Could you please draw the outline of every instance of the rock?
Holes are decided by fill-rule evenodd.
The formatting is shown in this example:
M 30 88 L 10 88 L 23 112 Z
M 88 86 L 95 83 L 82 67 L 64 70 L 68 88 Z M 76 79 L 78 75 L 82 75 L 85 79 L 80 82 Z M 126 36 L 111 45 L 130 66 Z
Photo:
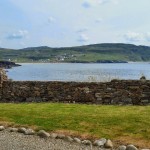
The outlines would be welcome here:
M 111 98 L 111 94 L 106 94 L 102 96 L 104 97 L 102 98 L 108 99 L 106 98 Z
M 53 92 L 52 91 L 48 91 L 48 95 L 53 95 Z
M 100 146 L 98 147 L 103 146 L 105 145 L 103 144 L 105 144 L 107 140 L 105 138 L 101 138 L 101 139 L 94 141 L 93 145 L 96 146 Z
M 95 97 L 97 98 L 101 97 L 101 93 L 95 93 Z
M 38 91 L 34 91 L 34 93 L 35 97 L 39 97 L 40 96 L 40 92 Z
M 35 92 L 36 91 L 40 91 L 40 88 L 36 87 L 34 87 Z
M 0 61 L 0 68 L 11 69 L 9 68 L 20 66 L 22 65 L 16 64 L 14 62 L 6 61 Z
M 35 133 L 35 131 L 31 129 L 27 129 L 25 133 L 25 135 L 34 135 Z
M 18 128 L 9 128 L 9 131 L 12 132 L 18 132 Z
M 141 103 L 148 104 L 149 102 L 149 100 L 141 100 Z
M 145 82 L 146 81 L 146 77 L 144 75 L 142 76 L 141 76 L 140 80 L 141 82 Z
M 35 100 L 35 98 L 29 97 L 27 99 L 26 97 L 26 102 L 34 102 Z
M 132 104 L 132 99 L 130 98 L 123 98 L 123 102 L 126 104 Z
M 39 136 L 43 138 L 47 138 L 50 137 L 50 134 L 47 132 L 43 130 L 41 130 L 36 134 Z
M 0 131 L 6 130 L 5 129 L 5 127 L 4 126 L 0 126 Z
M 20 86 L 21 91 L 22 89 L 25 90 L 28 88 L 25 86 Z
M 92 142 L 89 140 L 85 140 L 81 142 L 83 143 L 81 144 L 88 145 L 92 145 Z
M 118 147 L 117 150 L 126 150 L 126 146 L 122 145 Z
M 149 86 L 145 85 L 142 85 L 141 88 L 144 89 L 149 89 Z
M 104 145 L 105 148 L 113 148 L 113 144 L 111 140 L 108 139 Z
M 66 140 L 70 142 L 73 142 L 73 138 L 72 138 L 69 136 L 65 137 Z
M 129 89 L 132 90 L 137 90 L 141 88 L 138 86 L 129 86 Z
M 59 134 L 58 133 L 57 138 L 62 139 L 66 138 L 65 137 L 65 135 L 63 134 Z
M 105 90 L 110 91 L 112 90 L 112 88 L 108 88 Z
M 81 142 L 82 141 L 78 138 L 74 138 L 74 140 L 75 142 L 80 144 Z
M 19 128 L 18 131 L 20 133 L 25 133 L 26 132 L 26 128 L 22 127 L 23 128 Z
M 55 139 L 55 137 L 56 139 L 58 135 L 56 133 L 52 133 L 50 136 L 50 137 Z
M 133 145 L 127 145 L 126 150 L 139 150 Z
M 97 101 L 102 101 L 102 99 L 103 98 L 99 97 L 98 96 Z
M 85 93 L 89 93 L 90 91 L 91 90 L 87 87 L 83 88 L 83 89 Z

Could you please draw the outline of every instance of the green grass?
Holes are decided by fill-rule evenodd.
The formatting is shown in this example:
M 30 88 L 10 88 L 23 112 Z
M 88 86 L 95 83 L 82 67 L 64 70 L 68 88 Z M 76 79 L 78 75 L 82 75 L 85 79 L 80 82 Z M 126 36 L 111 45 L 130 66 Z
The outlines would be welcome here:
M 96 62 L 98 60 L 123 60 L 127 61 L 129 59 L 125 56 L 127 55 L 117 54 L 117 53 L 109 55 L 107 54 L 92 53 L 89 53 L 83 56 L 78 57 L 78 60 L 83 61 L 91 61 Z
M 98 138 L 103 137 L 109 138 L 114 140 L 118 140 L 127 142 L 137 140 L 139 141 L 138 144 L 142 143 L 146 144 L 150 146 L 150 106 L 106 106 L 90 105 L 68 104 L 61 104 L 41 103 L 37 104 L 33 103 L 34 104 L 0 104 L 0 119 L 1 123 L 6 122 L 15 124 L 20 125 L 34 126 L 38 129 L 44 129 L 48 131 L 62 132 L 77 135 L 84 136 L 92 138 L 94 137 Z

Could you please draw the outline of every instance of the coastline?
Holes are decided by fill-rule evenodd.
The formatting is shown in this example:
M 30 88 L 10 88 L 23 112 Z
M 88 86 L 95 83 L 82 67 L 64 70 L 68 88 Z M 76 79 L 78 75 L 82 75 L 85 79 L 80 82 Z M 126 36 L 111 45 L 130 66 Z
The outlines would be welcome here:
M 146 62 L 140 61 L 135 61 L 137 62 L 130 61 L 126 61 L 128 62 L 114 62 L 110 63 L 106 62 L 104 63 L 100 62 L 102 63 L 92 62 L 84 62 L 86 63 L 80 62 L 75 63 L 69 62 L 17 62 L 17 64 L 138 64 L 136 63 L 146 64 L 150 63 L 150 61 L 144 61 Z
M 17 67 L 22 65 L 18 64 L 17 64 L 13 62 L 9 61 L 0 61 L 0 68 L 9 69 L 13 68 L 11 67 Z

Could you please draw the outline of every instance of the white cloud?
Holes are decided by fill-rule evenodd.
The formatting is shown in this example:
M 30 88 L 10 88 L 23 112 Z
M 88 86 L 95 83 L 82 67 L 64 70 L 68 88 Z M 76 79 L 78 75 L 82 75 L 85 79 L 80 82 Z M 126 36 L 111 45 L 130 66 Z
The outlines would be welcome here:
M 134 32 L 130 32 L 130 31 L 123 35 L 123 37 L 124 37 L 126 41 L 133 42 L 137 42 L 143 40 L 143 34 Z
M 100 4 L 104 4 L 110 2 L 110 0 L 99 0 L 98 3 Z
M 101 4 L 111 3 L 118 4 L 120 2 L 117 0 L 98 0 L 98 3 Z
M 93 5 L 92 4 L 90 1 L 87 1 L 83 2 L 82 6 L 85 8 L 89 8 Z
M 99 0 L 85 0 L 82 4 L 83 7 L 85 8 L 89 8 L 93 6 L 95 6 L 99 4 Z
M 25 47 L 25 43 L 24 42 L 20 42 L 20 45 L 24 47 Z
M 104 20 L 102 18 L 98 18 L 94 21 L 97 23 L 100 23 Z
M 76 32 L 82 33 L 85 32 L 86 32 L 90 29 L 88 27 L 84 27 L 80 29 Z
M 13 33 L 8 36 L 7 35 L 7 39 L 11 40 L 18 39 L 22 39 L 27 37 L 28 35 L 28 31 L 26 30 L 20 30 L 15 33 Z
M 149 32 L 145 34 L 145 38 L 149 43 L 150 41 L 150 32 Z
M 51 16 L 51 17 L 48 18 L 48 22 L 51 23 L 53 23 L 57 20 L 55 18 Z
M 0 42 L 0 46 L 1 48 L 2 43 L 1 39 Z
M 127 32 L 127 33 L 123 35 L 123 38 L 128 42 L 146 42 L 150 41 L 150 32 L 144 33 L 132 32 L 131 31 Z
M 89 37 L 85 34 L 80 34 L 78 41 L 81 42 L 87 42 L 89 39 Z
M 111 1 L 115 4 L 119 4 L 119 0 L 113 0 Z
M 118 4 L 120 2 L 117 0 L 85 0 L 82 4 L 83 7 L 85 8 L 89 8 L 93 6 L 102 5 L 108 3 Z

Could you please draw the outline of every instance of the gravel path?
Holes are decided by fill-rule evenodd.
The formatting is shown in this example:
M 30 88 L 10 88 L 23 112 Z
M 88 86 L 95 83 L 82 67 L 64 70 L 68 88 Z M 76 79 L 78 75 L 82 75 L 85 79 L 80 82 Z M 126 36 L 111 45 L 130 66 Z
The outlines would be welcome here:
M 82 144 L 78 144 L 73 142 L 71 143 L 64 140 L 48 138 L 49 139 L 44 139 L 37 136 L 31 135 L 26 135 L 19 133 L 12 132 L 14 133 L 12 133 L 5 130 L 0 132 L 0 150 L 100 150 L 98 149 L 100 148 L 96 147 L 91 148 L 90 146 L 86 146 Z

